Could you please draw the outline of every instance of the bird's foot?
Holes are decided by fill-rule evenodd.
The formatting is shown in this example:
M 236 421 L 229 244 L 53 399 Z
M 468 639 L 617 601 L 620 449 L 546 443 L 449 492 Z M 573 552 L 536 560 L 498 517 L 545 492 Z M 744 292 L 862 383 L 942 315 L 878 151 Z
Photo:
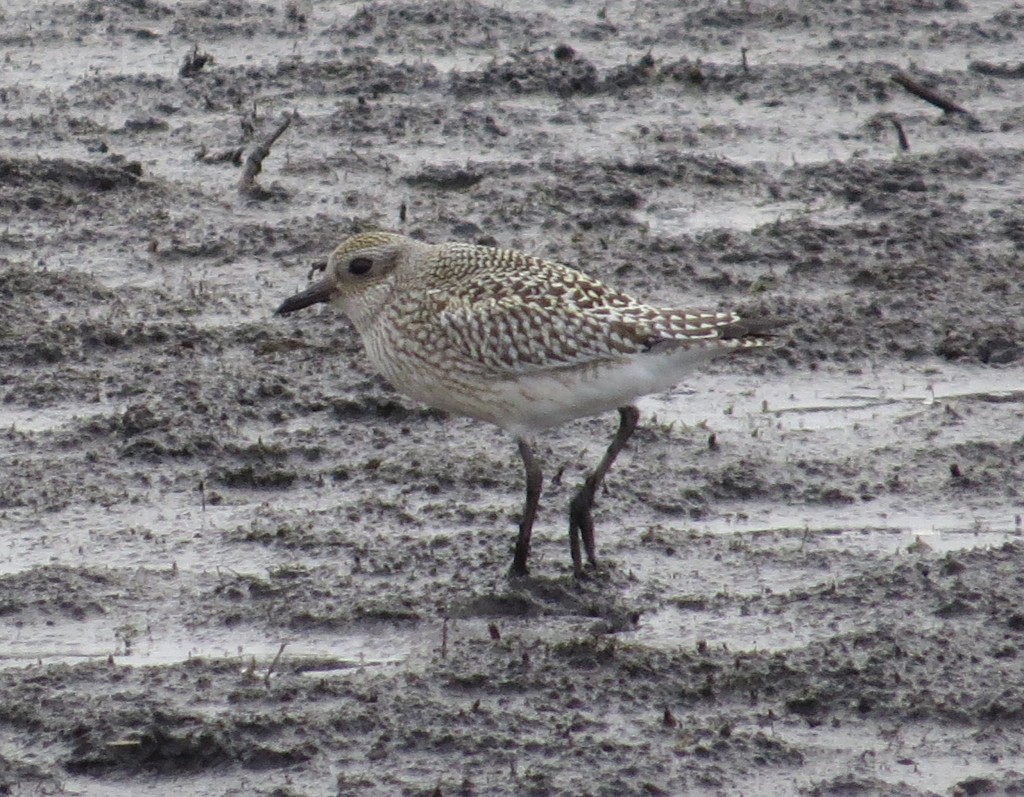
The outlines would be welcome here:
M 596 551 L 592 513 L 595 489 L 589 478 L 575 495 L 570 504 L 570 526 L 569 530 L 570 542 L 570 549 L 573 565 L 574 576 L 578 579 L 586 578 L 582 562 L 581 545 L 586 554 L 589 570 L 596 570 L 597 566 Z
M 513 563 L 510 567 L 508 573 L 508 577 L 511 579 L 519 579 L 527 577 L 529 574 L 529 569 L 525 563 L 520 563 L 514 560 Z

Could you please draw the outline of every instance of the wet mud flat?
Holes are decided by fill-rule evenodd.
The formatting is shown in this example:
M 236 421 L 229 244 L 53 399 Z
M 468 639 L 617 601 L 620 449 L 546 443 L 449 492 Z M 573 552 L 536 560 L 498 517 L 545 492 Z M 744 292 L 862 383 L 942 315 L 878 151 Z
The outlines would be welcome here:
M 1024 497 L 1024 287 L 1024 80 L 1020 79 L 1021 8 L 1001 3 L 775 4 L 190 2 L 14 3 L 0 11 L 0 665 L 0 789 L 9 794 L 540 795 L 1012 795 L 1024 791 Z M 282 320 L 270 314 L 342 237 L 373 224 L 434 241 L 457 239 L 509 245 L 570 263 L 652 302 L 734 307 L 793 317 L 789 336 L 772 353 L 717 362 L 669 394 L 643 400 L 641 428 L 611 475 L 595 516 L 602 570 L 580 584 L 572 580 L 564 517 L 569 498 L 612 434 L 614 417 L 576 421 L 538 441 L 548 477 L 529 578 L 507 579 L 522 479 L 513 443 L 493 429 L 404 400 L 366 369 L 353 329 L 330 310 Z M 238 192 L 244 157 L 294 110 L 250 191 Z M 944 112 L 891 80 L 898 71 L 968 112 Z

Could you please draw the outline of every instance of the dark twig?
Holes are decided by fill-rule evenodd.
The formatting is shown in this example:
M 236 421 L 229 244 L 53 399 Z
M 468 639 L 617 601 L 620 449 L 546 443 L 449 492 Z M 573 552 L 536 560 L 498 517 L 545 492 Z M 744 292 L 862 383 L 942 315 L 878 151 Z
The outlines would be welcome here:
M 947 113 L 954 113 L 972 116 L 969 112 L 961 106 L 919 83 L 904 73 L 898 72 L 892 76 L 891 80 L 916 96 L 938 107 Z
M 894 115 L 889 117 L 890 121 L 894 127 L 896 131 L 900 148 L 904 151 L 909 151 L 910 147 L 909 142 L 902 125 L 899 119 Z
M 264 678 L 264 683 L 267 688 L 269 688 L 272 674 L 284 651 L 287 643 L 282 642 L 276 655 L 269 667 Z
M 262 162 L 270 154 L 272 146 L 285 131 L 297 115 L 297 110 L 286 115 L 284 120 L 268 137 L 253 148 L 246 159 L 239 185 L 239 191 L 242 195 L 257 198 L 265 198 L 268 194 L 256 184 L 255 179 L 262 169 Z

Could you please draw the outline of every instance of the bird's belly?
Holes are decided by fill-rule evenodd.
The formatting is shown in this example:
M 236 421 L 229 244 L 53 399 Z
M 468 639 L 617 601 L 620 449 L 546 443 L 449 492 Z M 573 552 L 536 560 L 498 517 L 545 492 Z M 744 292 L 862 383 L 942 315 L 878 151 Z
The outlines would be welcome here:
M 403 367 L 409 363 L 393 364 L 381 370 L 397 390 L 433 407 L 493 423 L 517 436 L 523 436 L 579 418 L 594 415 L 629 404 L 641 396 L 664 391 L 678 383 L 689 369 L 719 353 L 714 348 L 694 348 L 663 353 L 643 353 L 587 366 L 552 369 L 513 377 L 461 372 L 456 369 Z
M 669 389 L 679 381 L 682 371 L 676 367 L 670 375 L 658 370 L 648 355 L 640 355 L 631 359 L 576 369 L 563 369 L 535 374 L 502 383 L 501 391 L 511 409 L 494 422 L 519 436 L 561 424 L 573 419 L 595 415 L 630 404 L 641 396 Z

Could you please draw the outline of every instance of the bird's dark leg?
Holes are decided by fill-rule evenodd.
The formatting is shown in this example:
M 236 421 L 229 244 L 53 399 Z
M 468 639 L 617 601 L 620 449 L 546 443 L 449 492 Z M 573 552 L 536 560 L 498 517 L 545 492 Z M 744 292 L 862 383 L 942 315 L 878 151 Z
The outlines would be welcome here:
M 578 579 L 582 574 L 582 564 L 580 546 L 581 536 L 588 561 L 591 566 L 596 566 L 596 558 L 592 509 L 597 492 L 616 458 L 635 431 L 639 417 L 639 410 L 634 406 L 619 407 L 620 425 L 604 456 L 596 468 L 586 479 L 570 502 L 570 548 L 573 564 L 574 574 Z
M 516 545 L 513 563 L 510 571 L 513 576 L 524 576 L 528 574 L 527 562 L 533 525 L 537 512 L 540 497 L 542 490 L 542 472 L 529 444 L 523 439 L 518 439 L 518 448 L 525 467 L 526 479 L 526 498 Z

